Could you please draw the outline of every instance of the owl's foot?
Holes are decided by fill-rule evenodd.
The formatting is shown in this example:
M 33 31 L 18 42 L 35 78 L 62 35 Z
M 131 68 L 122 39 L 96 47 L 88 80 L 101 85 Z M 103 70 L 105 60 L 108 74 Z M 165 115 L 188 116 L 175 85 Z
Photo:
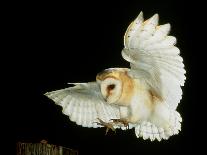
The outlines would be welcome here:
M 126 129 L 129 129 L 129 124 L 127 120 L 125 119 L 110 119 L 112 120 L 114 124 L 121 126 L 122 124 L 125 128 L 126 126 Z
M 110 129 L 116 133 L 116 131 L 114 127 L 113 128 L 113 123 L 109 123 L 105 122 L 102 120 L 98 118 L 96 118 L 100 121 L 98 122 L 94 122 L 97 123 L 99 125 L 106 127 L 106 130 L 105 135 L 107 135 L 107 134 Z

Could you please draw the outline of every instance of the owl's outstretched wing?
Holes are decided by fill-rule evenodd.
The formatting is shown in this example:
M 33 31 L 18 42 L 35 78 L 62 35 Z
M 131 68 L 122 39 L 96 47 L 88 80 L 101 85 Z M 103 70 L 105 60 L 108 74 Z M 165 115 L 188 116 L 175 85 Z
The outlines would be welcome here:
M 183 86 L 185 81 L 185 71 L 182 57 L 178 54 L 180 53 L 179 49 L 175 46 L 176 42 L 176 38 L 173 36 L 169 36 L 168 34 L 170 30 L 170 24 L 158 25 L 158 14 L 156 14 L 148 20 L 144 21 L 142 11 L 137 18 L 130 24 L 125 34 L 124 39 L 124 48 L 122 51 L 122 55 L 124 59 L 130 62 L 131 69 L 129 73 L 133 78 L 143 79 L 147 84 L 151 90 L 153 94 L 162 99 L 170 108 L 175 110 L 182 96 L 181 86 Z
M 98 84 L 95 82 L 91 82 L 89 83 L 74 83 L 75 86 L 60 90 L 49 92 L 45 94 L 48 98 L 52 99 L 56 104 L 62 106 L 62 112 L 66 115 L 68 115 L 71 121 L 75 122 L 79 125 L 81 125 L 84 127 L 93 127 L 95 128 L 102 127 L 94 122 L 98 122 L 97 119 L 98 118 L 108 123 L 110 119 L 119 119 L 120 117 L 119 108 L 115 105 L 110 105 L 106 103 L 102 97 Z

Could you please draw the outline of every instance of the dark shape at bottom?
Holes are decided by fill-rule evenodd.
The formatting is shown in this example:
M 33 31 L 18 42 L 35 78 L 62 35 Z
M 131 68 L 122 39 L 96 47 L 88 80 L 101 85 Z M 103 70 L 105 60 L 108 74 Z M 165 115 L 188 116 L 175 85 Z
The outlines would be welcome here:
M 78 151 L 77 150 L 73 150 L 65 147 L 59 146 L 54 145 L 46 143 L 24 143 L 18 142 L 17 145 L 17 155 L 78 155 Z

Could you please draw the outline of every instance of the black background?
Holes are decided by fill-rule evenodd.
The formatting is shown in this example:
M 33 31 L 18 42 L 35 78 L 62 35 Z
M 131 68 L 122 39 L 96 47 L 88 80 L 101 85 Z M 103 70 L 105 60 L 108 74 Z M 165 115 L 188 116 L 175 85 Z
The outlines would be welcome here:
M 15 129 L 15 142 L 38 142 L 43 139 L 47 140 L 49 143 L 63 146 L 79 150 L 80 155 L 89 154 L 139 154 L 144 153 L 163 154 L 199 151 L 200 139 L 205 130 L 198 130 L 201 121 L 197 116 L 203 107 L 199 105 L 196 86 L 196 82 L 198 75 L 196 66 L 200 59 L 202 51 L 199 34 L 205 25 L 201 24 L 206 19 L 201 17 L 203 11 L 198 3 L 171 1 L 138 1 L 108 1 L 86 2 L 54 3 L 50 2 L 46 3 L 23 3 L 18 5 L 11 15 L 11 38 L 14 43 L 10 45 L 14 50 L 9 52 L 12 71 L 8 71 L 11 79 L 9 83 L 15 83 L 11 93 L 15 95 L 15 102 L 12 103 L 12 108 L 15 112 L 13 129 Z M 137 139 L 133 130 L 124 131 L 118 130 L 116 134 L 110 132 L 106 137 L 104 128 L 95 129 L 83 128 L 69 121 L 68 117 L 62 114 L 61 107 L 57 106 L 50 100 L 43 96 L 45 92 L 59 89 L 67 87 L 67 82 L 86 82 L 95 80 L 96 73 L 104 69 L 111 67 L 129 67 L 129 64 L 123 60 L 120 53 L 123 47 L 123 38 L 125 30 L 131 21 L 138 15 L 140 11 L 144 11 L 144 17 L 149 19 L 153 14 L 158 13 L 160 17 L 160 24 L 170 23 L 172 28 L 171 35 L 177 36 L 177 45 L 181 51 L 187 73 L 186 75 L 187 79 L 183 91 L 183 98 L 177 109 L 183 117 L 182 130 L 179 135 L 173 136 L 168 141 L 152 142 L 141 138 Z

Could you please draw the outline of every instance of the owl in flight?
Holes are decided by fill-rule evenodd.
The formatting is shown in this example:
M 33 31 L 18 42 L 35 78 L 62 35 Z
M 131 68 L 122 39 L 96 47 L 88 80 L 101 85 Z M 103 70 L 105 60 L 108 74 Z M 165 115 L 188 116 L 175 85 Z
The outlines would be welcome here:
M 135 128 L 135 133 L 137 137 L 143 137 L 143 139 L 158 140 L 167 139 L 171 136 L 177 134 L 181 129 L 182 118 L 176 109 L 182 97 L 182 91 L 181 86 L 183 86 L 185 81 L 185 71 L 182 57 L 179 55 L 180 51 L 175 45 L 176 43 L 176 37 L 168 35 L 170 28 L 170 24 L 158 25 L 158 14 L 156 14 L 144 22 L 142 11 L 135 20 L 128 27 L 124 36 L 124 47 L 121 53 L 123 58 L 130 63 L 130 68 L 109 68 L 97 74 L 95 82 L 81 83 L 68 83 L 74 85 L 68 88 L 45 93 L 48 98 L 52 99 L 56 104 L 62 106 L 62 112 L 66 115 L 68 115 L 70 120 L 84 127 L 91 127 L 95 128 L 102 127 L 106 127 L 114 131 L 118 128 L 125 130 Z

